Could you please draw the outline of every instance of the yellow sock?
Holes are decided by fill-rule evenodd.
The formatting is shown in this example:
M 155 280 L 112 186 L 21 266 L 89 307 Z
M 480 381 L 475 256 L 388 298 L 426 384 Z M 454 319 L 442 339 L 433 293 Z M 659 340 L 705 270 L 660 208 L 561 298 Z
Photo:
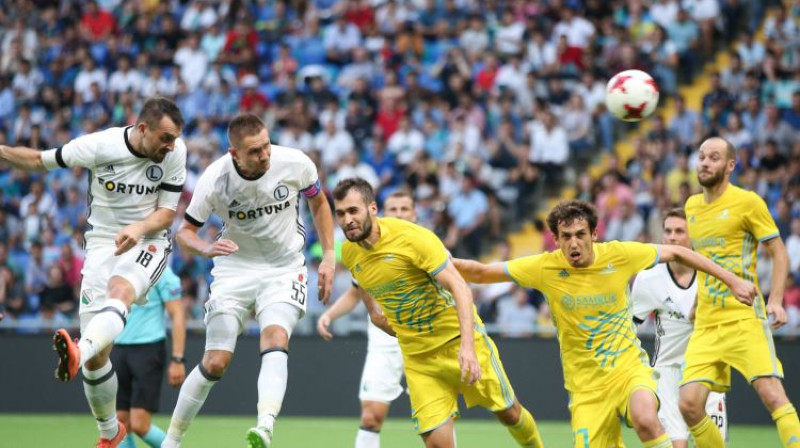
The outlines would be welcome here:
M 800 421 L 797 412 L 791 403 L 787 403 L 774 411 L 771 415 L 776 424 L 777 428 L 783 447 L 800 447 Z
M 521 447 L 538 448 L 542 448 L 543 444 L 537 425 L 530 412 L 526 408 L 522 407 L 519 421 L 515 424 L 507 427 L 509 432 Z
M 716 425 L 710 419 L 706 414 L 698 424 L 689 428 L 698 448 L 725 448 L 725 444 L 720 431 Z
M 655 439 L 648 441 L 643 442 L 643 446 L 646 448 L 672 448 L 672 444 L 671 440 L 666 433 Z

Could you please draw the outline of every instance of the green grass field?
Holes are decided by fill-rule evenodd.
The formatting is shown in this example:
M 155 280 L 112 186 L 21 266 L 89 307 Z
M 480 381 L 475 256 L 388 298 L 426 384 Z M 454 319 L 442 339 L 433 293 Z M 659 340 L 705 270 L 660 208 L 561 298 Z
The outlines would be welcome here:
M 93 446 L 97 436 L 93 420 L 89 415 L 60 415 L 0 414 L 0 447 L 80 447 Z M 355 418 L 280 418 L 277 423 L 273 447 L 278 448 L 351 448 L 358 422 Z M 231 417 L 212 417 L 199 417 L 192 426 L 183 444 L 186 448 L 210 448 L 245 447 L 244 433 L 253 423 L 255 418 Z M 458 448 L 512 448 L 516 446 L 499 424 L 488 420 L 459 420 L 457 424 Z M 781 447 L 774 426 L 733 426 L 731 430 L 731 442 L 728 448 L 763 447 Z M 393 419 L 387 422 L 382 432 L 382 448 L 405 448 L 422 446 L 418 437 L 414 434 L 409 420 Z M 538 422 L 546 447 L 560 448 L 572 446 L 568 422 Z M 625 440 L 628 447 L 641 447 L 632 430 L 625 429 Z M 168 426 L 168 416 L 158 416 L 154 421 L 164 429 Z M 139 440 L 137 446 L 146 446 Z

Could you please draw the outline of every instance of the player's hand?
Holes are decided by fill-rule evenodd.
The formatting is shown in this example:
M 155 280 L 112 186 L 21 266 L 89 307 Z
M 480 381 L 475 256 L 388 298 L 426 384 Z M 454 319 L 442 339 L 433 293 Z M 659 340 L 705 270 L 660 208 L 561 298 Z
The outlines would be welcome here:
M 336 260 L 334 251 L 330 250 L 324 252 L 323 258 L 318 269 L 318 277 L 319 299 L 326 305 L 327 305 L 331 295 Z
M 225 256 L 230 255 L 238 251 L 239 248 L 237 244 L 231 240 L 227 239 L 219 239 L 213 243 L 208 246 L 203 252 L 203 256 L 208 258 L 212 258 L 218 256 Z
M 757 290 L 754 284 L 750 282 L 737 277 L 736 276 L 734 283 L 728 286 L 729 288 L 737 300 L 751 307 L 757 294 Z
M 330 318 L 325 314 L 320 316 L 317 322 L 317 332 L 324 340 L 328 341 L 333 338 L 333 334 L 329 331 L 329 327 L 331 323 Z
M 143 231 L 141 230 L 140 223 L 133 223 L 119 231 L 115 238 L 115 243 L 116 247 L 115 256 L 121 255 L 137 245 L 142 237 Z
M 170 362 L 168 370 L 168 381 L 171 387 L 176 388 L 180 386 L 184 382 L 186 374 L 185 373 L 185 366 L 183 363 L 175 362 Z
M 768 303 L 766 308 L 768 316 L 772 316 L 772 328 L 777 329 L 781 327 L 787 323 L 787 315 L 785 310 L 783 306 L 778 304 L 772 303 Z
M 472 385 L 477 381 L 481 379 L 481 370 L 475 351 L 474 346 L 466 346 L 462 344 L 459 351 L 459 362 L 461 369 L 461 380 L 468 385 Z

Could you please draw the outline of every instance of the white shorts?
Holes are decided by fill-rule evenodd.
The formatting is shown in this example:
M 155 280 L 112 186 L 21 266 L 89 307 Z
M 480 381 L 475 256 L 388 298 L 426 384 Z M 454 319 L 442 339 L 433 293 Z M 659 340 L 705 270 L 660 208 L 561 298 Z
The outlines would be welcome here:
M 679 410 L 679 389 L 682 378 L 681 367 L 655 367 L 660 376 L 657 385 L 657 391 L 660 401 L 659 417 L 665 429 L 671 440 L 689 440 L 689 430 Z M 724 393 L 710 392 L 706 404 L 706 412 L 715 424 L 719 427 L 724 439 L 728 441 L 728 430 L 725 395 Z
M 404 364 L 402 354 L 398 347 L 386 349 L 368 349 L 362 374 L 359 392 L 359 400 L 389 403 L 396 399 L 404 391 L 401 382 Z
M 114 276 L 123 277 L 133 285 L 137 299 L 135 303 L 142 305 L 147 303 L 147 293 L 150 287 L 156 283 L 166 267 L 168 256 L 171 251 L 171 245 L 169 241 L 163 240 L 144 240 L 121 256 L 115 256 L 116 246 L 112 243 L 87 243 L 85 262 L 81 272 L 82 276 L 79 312 L 82 315 L 86 313 L 96 313 L 105 307 L 107 289 L 109 280 Z
M 243 330 L 245 321 L 254 311 L 261 330 L 271 325 L 278 325 L 284 328 L 290 336 L 298 321 L 303 317 L 306 307 L 306 289 L 307 272 L 305 268 L 280 271 L 248 270 L 244 269 L 230 270 L 216 269 L 212 272 L 214 279 L 210 287 L 210 297 L 205 306 L 205 323 L 207 327 L 206 350 L 219 350 L 234 351 L 237 337 Z

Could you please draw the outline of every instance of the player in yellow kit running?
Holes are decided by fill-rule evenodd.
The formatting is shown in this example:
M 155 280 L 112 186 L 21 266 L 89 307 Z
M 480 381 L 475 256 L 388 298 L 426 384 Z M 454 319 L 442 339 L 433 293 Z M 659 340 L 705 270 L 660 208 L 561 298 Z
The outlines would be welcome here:
M 374 192 L 365 180 L 357 178 L 341 180 L 333 191 L 336 218 L 348 240 L 342 248 L 342 258 L 357 283 L 377 302 L 385 317 L 377 318 L 373 300 L 363 295 L 374 323 L 389 333 L 397 336 L 403 355 L 414 423 L 427 448 L 455 448 L 453 421 L 458 416 L 457 397 L 462 394 L 468 406 L 480 406 L 492 411 L 507 428 L 519 445 L 525 447 L 542 447 L 541 438 L 532 416 L 517 400 L 507 378 L 493 341 L 488 337 L 474 307 L 469 287 L 450 262 L 448 253 L 439 239 L 430 231 L 413 223 L 393 218 L 378 218 Z
M 547 298 L 558 333 L 566 388 L 569 393 L 574 448 L 623 448 L 620 420 L 633 427 L 645 447 L 665 448 L 673 446 L 657 416 L 656 378 L 636 335 L 627 293 L 628 282 L 633 275 L 660 262 L 678 261 L 697 270 L 708 272 L 724 280 L 742 301 L 751 301 L 755 294 L 755 287 L 685 247 L 624 242 L 596 243 L 597 214 L 593 206 L 583 201 L 566 201 L 555 207 L 546 220 L 556 237 L 560 250 L 488 265 L 468 260 L 453 260 L 456 267 L 468 281 L 483 283 L 514 281 L 523 287 L 538 289 Z
M 698 178 L 704 193 L 689 197 L 685 206 L 691 243 L 695 250 L 744 279 L 758 284 L 756 269 L 756 251 L 759 243 L 764 245 L 773 260 L 771 293 L 767 305 L 759 292 L 750 307 L 732 299 L 730 290 L 714 278 L 702 274 L 698 276 L 697 308 L 695 326 L 686 351 L 680 399 L 680 409 L 699 447 L 725 447 L 720 434 L 706 414 L 704 405 L 710 391 L 723 392 L 730 390 L 731 367 L 735 368 L 751 383 L 776 423 L 783 447 L 800 447 L 800 423 L 795 409 L 786 394 L 781 381 L 784 372 L 775 352 L 768 316 L 773 316 L 775 329 L 786 322 L 786 313 L 783 307 L 783 295 L 789 265 L 787 251 L 764 201 L 756 194 L 730 184 L 729 177 L 735 167 L 736 149 L 723 138 L 708 138 L 699 148 Z

